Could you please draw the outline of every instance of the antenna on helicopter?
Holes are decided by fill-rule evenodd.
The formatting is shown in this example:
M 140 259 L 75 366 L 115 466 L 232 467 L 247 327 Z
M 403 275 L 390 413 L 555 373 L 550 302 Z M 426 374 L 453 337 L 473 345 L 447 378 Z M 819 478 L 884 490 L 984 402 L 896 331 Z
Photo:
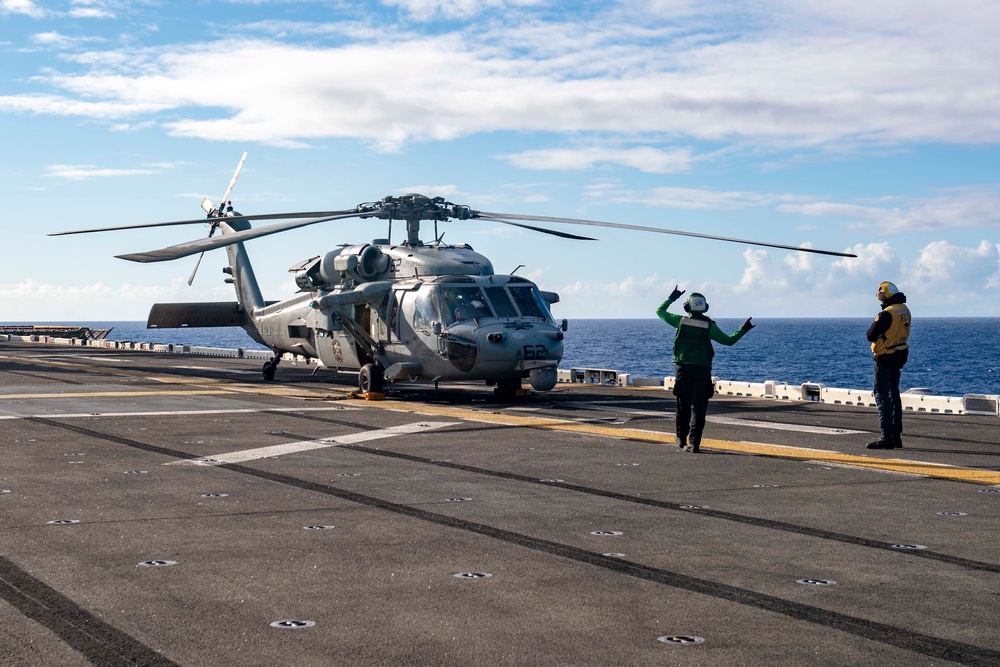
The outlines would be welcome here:
M 510 272 L 510 275 L 514 275 L 518 269 L 522 268 L 526 265 L 520 264 L 515 268 L 515 269 Z

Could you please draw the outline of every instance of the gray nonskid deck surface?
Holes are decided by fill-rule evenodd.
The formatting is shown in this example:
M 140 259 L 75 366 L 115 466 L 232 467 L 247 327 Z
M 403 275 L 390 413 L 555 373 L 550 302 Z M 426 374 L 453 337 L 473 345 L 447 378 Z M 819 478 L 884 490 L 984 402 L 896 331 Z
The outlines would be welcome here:
M 693 456 L 668 443 L 674 402 L 664 391 L 560 385 L 552 393 L 498 403 L 484 386 L 433 391 L 426 387 L 402 387 L 382 402 L 345 399 L 352 384 L 311 368 L 281 366 L 277 382 L 264 384 L 255 361 L 67 350 L 0 342 L 0 492 L 0 648 L 6 665 L 803 665 L 1000 665 L 996 610 L 1000 586 L 1000 489 L 988 474 L 1000 472 L 999 418 L 907 414 L 904 450 L 866 451 L 877 418 L 871 409 L 745 399 L 713 399 L 706 437 L 720 444 Z M 918 474 L 837 464 L 833 453 L 909 462 Z M 796 455 L 762 455 L 744 442 L 790 446 Z M 957 466 L 954 480 L 926 475 L 929 463 Z

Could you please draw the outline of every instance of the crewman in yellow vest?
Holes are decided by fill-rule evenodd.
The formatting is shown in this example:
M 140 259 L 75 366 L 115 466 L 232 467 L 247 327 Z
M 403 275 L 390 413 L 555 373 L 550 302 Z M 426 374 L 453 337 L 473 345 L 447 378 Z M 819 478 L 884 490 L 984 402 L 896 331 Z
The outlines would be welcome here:
M 902 409 L 899 386 L 901 371 L 908 358 L 908 340 L 911 328 L 911 314 L 906 304 L 906 296 L 891 282 L 885 281 L 879 285 L 876 296 L 882 305 L 882 309 L 868 329 L 866 334 L 874 357 L 874 395 L 879 414 L 879 425 L 881 437 L 866 446 L 870 449 L 886 449 L 901 448 L 902 418 Z

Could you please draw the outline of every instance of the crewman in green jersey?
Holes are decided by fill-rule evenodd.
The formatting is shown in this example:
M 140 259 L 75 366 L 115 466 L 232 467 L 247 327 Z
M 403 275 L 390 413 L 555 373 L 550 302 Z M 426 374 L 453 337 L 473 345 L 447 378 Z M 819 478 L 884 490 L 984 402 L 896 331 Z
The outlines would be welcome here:
M 710 308 L 703 294 L 693 292 L 682 307 L 688 315 L 681 315 L 668 312 L 669 306 L 682 296 L 684 292 L 676 287 L 656 311 L 658 317 L 676 329 L 673 345 L 673 360 L 675 364 L 675 383 L 673 389 L 677 404 L 676 415 L 676 432 L 679 448 L 698 453 L 706 419 L 708 401 L 714 393 L 714 383 L 712 377 L 713 341 L 729 346 L 733 345 L 755 326 L 749 317 L 733 335 L 725 334 L 715 322 L 704 314 Z

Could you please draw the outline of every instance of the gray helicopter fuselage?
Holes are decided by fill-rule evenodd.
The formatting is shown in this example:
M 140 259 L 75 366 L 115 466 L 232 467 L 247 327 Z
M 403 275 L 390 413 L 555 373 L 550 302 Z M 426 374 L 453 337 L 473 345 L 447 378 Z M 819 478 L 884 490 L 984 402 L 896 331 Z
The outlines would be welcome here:
M 287 300 L 255 308 L 250 313 L 261 341 L 274 349 L 318 359 L 328 368 L 355 371 L 367 363 L 377 363 L 388 380 L 458 381 L 462 380 L 515 381 L 526 377 L 537 390 L 550 390 L 556 383 L 556 368 L 563 354 L 563 328 L 553 320 L 548 306 L 559 299 L 555 294 L 540 292 L 533 282 L 518 276 L 494 274 L 490 261 L 467 246 L 393 246 L 377 241 L 372 244 L 346 246 L 292 266 L 301 293 Z

